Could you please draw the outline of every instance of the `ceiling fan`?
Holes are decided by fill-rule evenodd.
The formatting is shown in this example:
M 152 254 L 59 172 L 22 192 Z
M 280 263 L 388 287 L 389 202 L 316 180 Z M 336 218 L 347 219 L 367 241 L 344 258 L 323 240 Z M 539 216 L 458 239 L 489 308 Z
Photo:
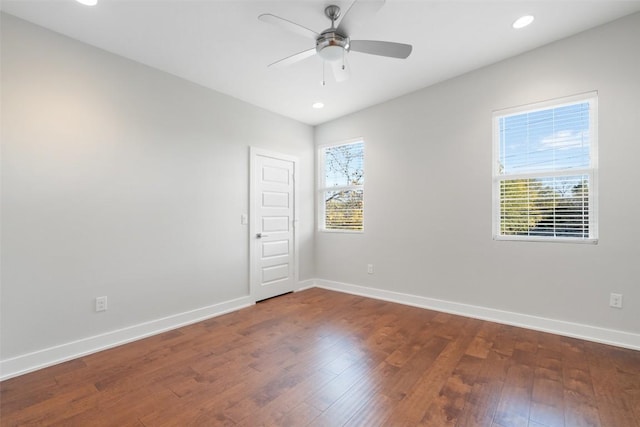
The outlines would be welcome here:
M 336 22 L 341 16 L 340 6 L 330 5 L 325 8 L 324 13 L 331 21 L 331 27 L 319 33 L 287 19 L 268 13 L 260 15 L 257 19 L 277 26 L 290 32 L 315 40 L 315 47 L 292 55 L 272 63 L 268 66 L 287 66 L 317 54 L 326 62 L 331 64 L 334 76 L 337 82 L 346 80 L 349 76 L 349 71 L 346 65 L 346 54 L 351 51 L 381 56 L 404 59 L 408 57 L 412 50 L 412 46 L 408 44 L 374 40 L 352 40 L 349 33 L 364 20 L 374 15 L 384 4 L 386 0 L 355 0 L 343 15 L 337 27 Z

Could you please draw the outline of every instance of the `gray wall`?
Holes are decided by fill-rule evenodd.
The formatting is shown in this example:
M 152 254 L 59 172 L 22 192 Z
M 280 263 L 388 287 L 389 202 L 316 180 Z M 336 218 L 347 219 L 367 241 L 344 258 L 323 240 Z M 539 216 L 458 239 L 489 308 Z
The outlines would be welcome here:
M 636 187 L 640 179 L 640 50 L 640 18 L 639 14 L 315 128 L 316 145 L 363 136 L 366 142 L 366 231 L 362 234 L 314 233 L 314 129 L 185 81 L 72 40 L 2 14 L 2 247 L 0 359 L 6 359 L 248 295 L 248 227 L 240 224 L 240 214 L 248 212 L 248 146 L 254 146 L 297 156 L 301 159 L 300 279 L 316 278 L 637 333 L 640 329 L 640 229 L 633 225 L 640 216 L 640 198 Z M 491 116 L 492 110 L 595 90 L 599 91 L 600 241 L 598 245 L 497 242 L 491 240 Z M 624 308 L 619 311 L 608 307 L 609 292 L 624 293 Z M 109 311 L 93 313 L 93 298 L 108 295 Z M 375 275 L 366 275 L 366 263 L 374 263 Z
M 316 145 L 363 136 L 366 144 L 365 234 L 316 234 L 316 276 L 333 281 L 630 332 L 640 333 L 640 227 L 636 226 L 640 215 L 640 54 L 640 13 L 366 110 L 316 127 Z M 598 245 L 493 241 L 491 225 L 492 111 L 499 109 L 596 90 L 599 94 L 599 209 L 600 241 Z M 608 307 L 610 291 L 624 294 L 623 310 Z M 375 275 L 366 274 L 366 263 L 374 263 Z
M 240 214 L 248 212 L 249 145 L 298 156 L 302 170 L 300 188 L 300 279 L 314 278 L 313 209 L 313 132 L 312 128 L 150 68 L 72 40 L 4 14 L 2 18 L 2 228 L 1 359 L 8 358 L 248 295 L 248 226 L 240 224 Z M 93 298 L 104 295 L 109 297 L 109 311 L 93 313 Z

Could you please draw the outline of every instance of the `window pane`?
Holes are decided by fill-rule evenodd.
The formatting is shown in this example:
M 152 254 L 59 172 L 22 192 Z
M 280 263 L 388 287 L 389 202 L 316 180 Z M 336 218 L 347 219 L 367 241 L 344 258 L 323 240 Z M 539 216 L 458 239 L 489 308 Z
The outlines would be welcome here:
M 364 151 L 364 142 L 350 144 L 333 146 L 324 148 L 324 159 L 325 163 L 324 168 L 325 187 L 356 185 L 362 185 L 364 182 L 363 159 Z
M 588 101 L 575 104 L 568 105 L 537 111 L 527 112 L 499 118 L 499 143 L 500 147 L 499 160 L 499 174 L 507 174 L 535 172 L 589 167 L 591 162 L 590 155 L 590 123 L 589 116 L 590 105 Z
M 343 191 L 324 191 L 325 213 L 325 229 L 330 230 L 363 230 L 363 190 L 345 190 Z
M 500 235 L 589 238 L 589 175 L 575 175 L 533 179 L 522 179 L 504 180 L 500 182 Z
M 595 178 L 597 174 L 597 93 L 586 94 L 532 105 L 524 112 L 521 106 L 514 110 L 494 113 L 495 146 L 493 171 L 495 200 L 493 220 L 494 237 L 498 239 L 519 240 L 572 240 L 597 241 L 597 194 Z
M 321 198 L 319 201 L 324 217 L 320 224 L 321 229 L 328 231 L 363 231 L 363 225 L 364 143 L 362 140 L 354 142 L 327 146 L 320 148 L 321 162 L 320 166 L 322 181 L 318 193 Z

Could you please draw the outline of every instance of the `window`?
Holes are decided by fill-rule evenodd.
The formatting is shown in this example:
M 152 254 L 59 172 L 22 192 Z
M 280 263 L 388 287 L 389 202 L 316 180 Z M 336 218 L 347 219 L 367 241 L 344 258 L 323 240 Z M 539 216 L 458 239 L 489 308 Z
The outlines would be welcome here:
M 363 230 L 364 165 L 364 143 L 361 139 L 353 142 L 328 145 L 320 147 L 319 154 L 319 204 L 320 212 L 319 217 L 320 229 L 326 231 L 344 231 L 357 232 Z
M 493 197 L 493 238 L 500 240 L 531 240 L 550 241 L 597 242 L 597 181 L 597 93 L 584 95 L 495 112 L 493 116 L 494 136 Z

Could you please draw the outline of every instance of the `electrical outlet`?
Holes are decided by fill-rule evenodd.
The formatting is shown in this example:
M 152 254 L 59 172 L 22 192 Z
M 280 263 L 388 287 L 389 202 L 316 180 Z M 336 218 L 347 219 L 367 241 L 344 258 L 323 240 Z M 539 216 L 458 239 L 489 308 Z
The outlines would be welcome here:
M 107 299 L 106 295 L 101 297 L 97 297 L 95 300 L 95 311 L 97 312 L 106 311 L 107 309 Z
M 374 272 L 373 264 L 368 264 L 367 267 L 367 273 L 369 274 L 373 274 Z
M 622 294 L 612 293 L 610 295 L 610 307 L 617 308 L 622 308 L 623 296 Z

